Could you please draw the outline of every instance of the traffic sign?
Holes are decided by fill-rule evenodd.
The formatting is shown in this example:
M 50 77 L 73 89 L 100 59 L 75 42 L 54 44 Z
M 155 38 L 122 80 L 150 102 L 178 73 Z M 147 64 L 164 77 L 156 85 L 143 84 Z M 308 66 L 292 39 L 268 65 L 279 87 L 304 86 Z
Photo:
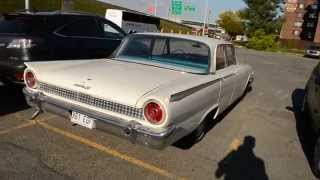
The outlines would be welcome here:
M 185 5 L 184 7 L 184 11 L 193 12 L 197 11 L 196 10 L 195 6 L 193 5 Z
M 183 1 L 181 0 L 172 0 L 171 3 L 171 11 L 173 15 L 182 15 L 183 11 Z

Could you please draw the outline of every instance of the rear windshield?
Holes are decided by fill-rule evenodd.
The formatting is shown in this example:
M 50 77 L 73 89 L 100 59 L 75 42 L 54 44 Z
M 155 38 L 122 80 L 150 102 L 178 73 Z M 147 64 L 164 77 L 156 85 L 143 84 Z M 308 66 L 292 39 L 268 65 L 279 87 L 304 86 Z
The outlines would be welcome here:
M 209 50 L 208 46 L 202 43 L 195 41 L 183 39 L 173 38 L 160 37 L 144 36 L 132 36 L 126 40 L 126 41 L 120 49 L 116 57 L 117 58 L 123 60 L 130 60 L 143 62 L 150 63 L 155 63 L 161 66 L 166 67 L 171 66 L 169 67 L 173 69 L 182 70 L 188 72 L 199 73 L 203 74 L 208 72 L 209 66 Z
M 24 17 L 7 16 L 5 19 L 0 21 L 0 34 L 23 34 L 27 35 L 38 34 L 44 31 L 44 22 L 42 18 Z

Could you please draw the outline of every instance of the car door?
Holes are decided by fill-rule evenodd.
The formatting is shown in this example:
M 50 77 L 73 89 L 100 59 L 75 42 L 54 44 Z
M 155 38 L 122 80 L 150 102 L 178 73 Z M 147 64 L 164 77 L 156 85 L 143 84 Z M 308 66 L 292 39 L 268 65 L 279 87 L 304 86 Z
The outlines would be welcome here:
M 50 54 L 52 60 L 56 60 L 73 59 L 77 57 L 77 49 L 75 41 L 76 38 L 69 35 L 68 31 L 62 31 L 63 29 L 71 23 L 77 20 L 78 19 L 73 19 L 66 17 L 51 17 L 49 23 L 51 25 L 55 28 L 48 38 L 47 43 L 50 48 L 51 53 Z
M 235 88 L 236 74 L 236 67 L 231 65 L 229 66 L 227 62 L 226 49 L 226 45 L 218 45 L 216 49 L 216 71 L 215 76 L 220 79 L 221 79 L 221 88 L 219 104 L 220 108 L 220 111 L 224 111 L 232 102 L 232 98 L 234 93 Z
M 235 50 L 232 44 L 228 45 L 225 45 L 225 48 L 226 62 L 229 69 L 232 69 L 233 73 L 235 74 L 233 78 L 234 87 L 234 91 L 230 100 L 230 103 L 232 103 L 238 99 L 243 93 L 244 88 L 245 84 L 248 79 L 247 73 L 245 71 L 241 70 L 242 67 L 237 63 L 236 59 Z
M 102 55 L 103 54 L 104 56 L 108 56 L 111 54 L 117 49 L 120 44 L 122 40 L 125 36 L 126 34 L 118 27 L 109 21 L 100 19 L 100 20 L 96 21 L 98 22 L 98 25 L 102 32 L 102 37 L 103 37 L 102 41 L 99 41 L 98 48 Z
M 55 33 L 62 37 L 66 40 L 68 40 L 68 45 L 72 51 L 68 52 L 69 53 L 64 55 L 69 56 L 73 58 L 81 59 L 90 58 L 97 58 L 102 57 L 99 50 L 100 45 L 103 40 L 102 33 L 95 19 L 90 17 L 83 17 L 65 26 L 61 29 Z M 66 45 L 61 45 L 64 46 Z

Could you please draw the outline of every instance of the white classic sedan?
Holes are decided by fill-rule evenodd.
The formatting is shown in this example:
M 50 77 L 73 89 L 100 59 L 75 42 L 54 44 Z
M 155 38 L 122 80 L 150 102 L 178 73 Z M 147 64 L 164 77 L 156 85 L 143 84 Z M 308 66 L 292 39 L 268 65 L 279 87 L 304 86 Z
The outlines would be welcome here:
M 204 137 L 207 120 L 214 121 L 216 117 L 244 94 L 253 81 L 253 69 L 247 65 L 242 65 L 237 62 L 234 46 L 228 42 L 202 37 L 172 34 L 146 33 L 129 35 L 110 59 L 43 62 L 35 62 L 25 63 L 27 67 L 24 74 L 26 86 L 24 91 L 28 104 L 37 110 L 33 117 L 44 111 L 56 113 L 67 118 L 73 123 L 92 129 L 99 129 L 128 139 L 132 142 L 142 144 L 157 149 L 162 149 L 187 136 L 195 142 Z

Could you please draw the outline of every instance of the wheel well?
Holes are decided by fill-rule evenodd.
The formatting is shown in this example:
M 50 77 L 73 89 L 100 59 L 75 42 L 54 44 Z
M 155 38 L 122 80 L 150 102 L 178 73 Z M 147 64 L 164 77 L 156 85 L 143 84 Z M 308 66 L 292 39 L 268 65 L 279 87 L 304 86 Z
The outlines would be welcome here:
M 248 88 L 248 86 L 252 85 L 253 81 L 253 74 L 249 74 L 249 75 L 245 88 Z
M 212 109 L 208 112 L 206 114 L 202 119 L 202 123 L 203 121 L 212 120 L 216 118 L 218 113 L 219 107 L 218 106 Z

